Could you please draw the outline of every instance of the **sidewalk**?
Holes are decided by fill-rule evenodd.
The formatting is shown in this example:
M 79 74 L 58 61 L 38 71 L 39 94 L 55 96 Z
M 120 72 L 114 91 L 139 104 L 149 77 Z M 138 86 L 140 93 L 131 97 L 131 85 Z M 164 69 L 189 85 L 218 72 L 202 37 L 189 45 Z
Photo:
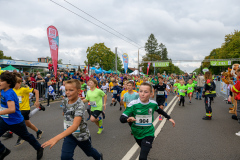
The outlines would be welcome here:
M 204 100 L 199 100 L 193 99 L 191 105 L 188 101 L 187 97 L 185 107 L 181 107 L 177 104 L 172 112 L 171 117 L 176 121 L 176 126 L 174 129 L 168 121 L 167 121 L 162 130 L 154 142 L 153 147 L 150 152 L 148 159 L 153 160 L 160 160 L 158 159 L 171 160 L 217 160 L 215 159 L 222 160 L 226 159 L 229 160 L 240 160 L 239 146 L 240 142 L 240 138 L 234 134 L 240 130 L 240 126 L 236 120 L 231 119 L 232 114 L 228 114 L 228 108 L 232 105 L 226 104 L 222 97 L 216 97 L 212 105 L 213 109 L 213 119 L 210 121 L 202 120 L 202 118 L 205 114 Z

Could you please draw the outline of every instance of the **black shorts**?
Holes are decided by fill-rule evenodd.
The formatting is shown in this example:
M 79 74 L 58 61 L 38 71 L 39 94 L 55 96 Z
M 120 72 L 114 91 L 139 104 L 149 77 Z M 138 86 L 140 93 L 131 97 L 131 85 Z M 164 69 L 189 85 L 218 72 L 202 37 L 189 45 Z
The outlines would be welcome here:
M 159 107 L 160 106 L 164 106 L 165 100 L 165 96 L 160 96 L 162 97 L 158 97 L 157 96 L 156 101 Z
M 233 96 L 231 90 L 230 91 L 230 96 L 232 97 Z
M 91 113 L 91 114 L 96 120 L 102 112 L 103 111 L 96 110 L 92 112 Z
M 141 147 L 146 146 L 144 147 L 152 148 L 152 144 L 154 139 L 154 137 L 150 136 L 146 136 L 148 137 L 144 137 L 143 139 L 137 139 L 134 137 L 138 145 Z
M 23 114 L 24 120 L 29 120 L 29 118 L 30 110 L 22 110 L 21 112 L 22 116 Z

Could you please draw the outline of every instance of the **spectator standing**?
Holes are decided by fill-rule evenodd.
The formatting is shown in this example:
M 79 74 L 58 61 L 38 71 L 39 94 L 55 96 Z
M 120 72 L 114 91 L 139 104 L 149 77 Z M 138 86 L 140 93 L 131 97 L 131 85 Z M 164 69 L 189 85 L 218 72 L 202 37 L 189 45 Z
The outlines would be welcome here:
M 205 83 L 205 81 L 204 77 L 202 73 L 201 72 L 197 78 L 197 83 L 196 98 L 194 99 L 198 99 L 198 97 L 200 101 L 201 100 L 203 88 Z
M 47 83 L 49 82 L 50 78 L 51 75 L 49 74 L 47 74 L 45 78 L 45 97 L 47 100 L 48 96 L 48 87 Z

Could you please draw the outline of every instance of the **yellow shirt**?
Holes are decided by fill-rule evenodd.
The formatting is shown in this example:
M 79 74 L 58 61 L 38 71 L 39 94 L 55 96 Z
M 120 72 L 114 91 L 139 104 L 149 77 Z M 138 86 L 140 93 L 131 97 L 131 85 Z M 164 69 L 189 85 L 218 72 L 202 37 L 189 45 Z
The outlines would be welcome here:
M 127 91 L 129 90 L 123 90 L 121 93 L 121 97 L 123 97 L 125 93 L 129 92 Z M 124 106 L 126 110 L 126 102 L 124 102 Z M 133 92 L 138 92 L 135 90 L 133 90 Z
M 114 86 L 112 82 L 109 83 L 109 87 L 111 90 Z M 113 92 L 113 91 L 114 90 L 110 91 Z M 118 86 L 118 83 L 117 84 Z
M 29 93 L 33 92 L 34 89 L 33 88 L 29 88 L 21 87 L 22 88 L 18 89 L 13 88 L 13 89 L 17 95 L 19 100 L 19 110 L 30 110 L 29 99 Z
M 138 87 L 135 88 L 139 89 L 142 82 L 136 82 L 136 86 Z

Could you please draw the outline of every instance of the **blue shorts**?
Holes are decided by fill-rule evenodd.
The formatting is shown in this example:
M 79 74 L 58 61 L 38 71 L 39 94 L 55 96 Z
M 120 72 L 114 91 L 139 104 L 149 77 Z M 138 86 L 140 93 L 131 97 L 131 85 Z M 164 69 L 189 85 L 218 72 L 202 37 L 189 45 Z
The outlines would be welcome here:
M 120 101 L 120 96 L 117 96 L 117 94 L 113 94 L 112 98 L 116 99 L 119 103 Z
M 169 97 L 167 96 L 169 95 L 165 95 L 165 98 Z

